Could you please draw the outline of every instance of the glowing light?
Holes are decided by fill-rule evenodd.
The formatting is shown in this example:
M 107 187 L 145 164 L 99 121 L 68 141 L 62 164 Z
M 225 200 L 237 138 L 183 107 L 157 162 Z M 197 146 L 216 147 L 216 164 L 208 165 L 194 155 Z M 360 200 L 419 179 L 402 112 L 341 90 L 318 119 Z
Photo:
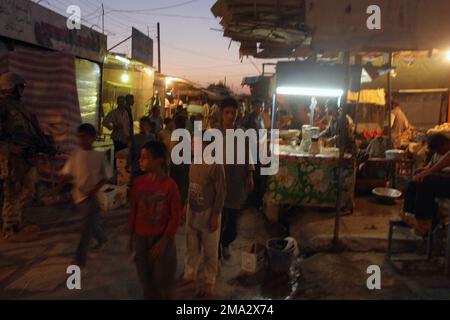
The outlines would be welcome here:
M 115 59 L 127 65 L 128 65 L 132 62 L 130 60 L 124 57 L 117 55 L 116 54 Z
M 344 91 L 340 89 L 329 89 L 315 88 L 293 87 L 278 87 L 277 90 L 277 94 L 282 95 L 296 95 L 303 96 L 326 97 L 341 97 L 344 93 Z
M 129 81 L 129 75 L 126 73 L 124 73 L 121 77 L 121 81 L 124 83 L 128 83 Z
M 170 77 L 167 77 L 165 81 L 166 81 L 166 86 L 169 87 L 172 83 L 174 79 Z
M 450 61 L 450 50 L 446 52 L 446 57 L 447 61 Z
M 144 71 L 147 75 L 151 75 L 150 76 L 154 74 L 154 71 L 150 68 L 145 68 Z

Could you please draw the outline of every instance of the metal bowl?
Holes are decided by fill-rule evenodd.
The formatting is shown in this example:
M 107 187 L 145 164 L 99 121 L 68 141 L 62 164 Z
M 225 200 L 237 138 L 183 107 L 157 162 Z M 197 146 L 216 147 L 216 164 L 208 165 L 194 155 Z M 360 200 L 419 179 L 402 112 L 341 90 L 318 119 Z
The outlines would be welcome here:
M 392 204 L 396 202 L 394 201 L 402 196 L 402 192 L 396 189 L 388 188 L 376 188 L 372 190 L 373 195 L 375 196 L 377 200 L 383 203 L 390 204 Z

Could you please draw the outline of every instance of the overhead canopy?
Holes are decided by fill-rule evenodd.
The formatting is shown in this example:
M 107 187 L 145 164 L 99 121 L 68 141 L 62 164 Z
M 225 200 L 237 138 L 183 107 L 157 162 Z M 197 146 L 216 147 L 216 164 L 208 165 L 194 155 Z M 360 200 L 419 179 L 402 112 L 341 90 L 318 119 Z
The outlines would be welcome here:
M 307 41 L 307 32 L 305 28 L 305 4 L 303 0 L 286 0 L 282 1 L 266 0 L 240 0 L 236 1 L 224 0 L 220 0 L 212 7 L 212 11 L 215 17 L 222 17 L 221 24 L 224 28 L 224 36 L 232 39 L 241 42 L 240 52 L 241 56 L 249 55 L 257 57 L 266 58 L 284 57 L 289 56 L 293 48 L 300 46 Z
M 391 79 L 392 86 L 392 90 L 396 91 L 405 90 L 439 90 L 444 91 L 448 90 L 449 82 L 449 72 L 450 62 L 444 60 L 439 56 L 426 57 L 403 56 L 399 56 L 394 59 L 393 65 L 395 69 L 394 75 Z M 364 84 L 363 88 L 371 89 L 386 88 L 387 86 L 387 76 L 383 76 L 376 79 L 373 82 Z
M 450 45 L 450 1 L 436 0 L 330 0 L 218 0 L 212 8 L 213 15 L 222 19 L 220 23 L 224 29 L 224 36 L 241 43 L 240 55 L 262 58 L 307 57 L 313 53 L 347 51 L 379 51 L 383 52 L 409 50 L 449 49 Z M 381 10 L 381 30 L 370 30 L 367 26 L 367 21 L 371 15 L 367 13 L 368 6 L 377 5 Z

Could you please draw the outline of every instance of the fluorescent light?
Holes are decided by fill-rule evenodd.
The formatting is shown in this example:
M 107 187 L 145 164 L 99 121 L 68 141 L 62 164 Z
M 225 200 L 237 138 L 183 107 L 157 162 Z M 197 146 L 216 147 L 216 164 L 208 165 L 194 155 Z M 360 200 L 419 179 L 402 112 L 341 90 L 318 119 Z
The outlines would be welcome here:
M 118 60 L 123 63 L 127 65 L 131 63 L 132 62 L 128 59 L 124 57 L 117 55 L 116 54 L 115 59 Z
M 277 94 L 282 95 L 298 95 L 303 96 L 326 97 L 341 97 L 344 93 L 344 91 L 340 89 L 326 89 L 316 88 L 294 87 L 278 87 L 277 90 Z
M 122 82 L 124 83 L 128 83 L 129 81 L 129 75 L 126 73 L 124 73 L 121 78 Z
M 450 50 L 446 52 L 446 57 L 449 62 L 450 60 Z

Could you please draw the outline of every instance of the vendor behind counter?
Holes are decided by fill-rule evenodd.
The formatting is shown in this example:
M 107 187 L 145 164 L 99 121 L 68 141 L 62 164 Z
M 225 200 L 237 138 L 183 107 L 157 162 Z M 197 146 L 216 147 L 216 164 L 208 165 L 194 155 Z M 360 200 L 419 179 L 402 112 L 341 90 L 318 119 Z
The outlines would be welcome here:
M 344 151 L 355 155 L 355 148 L 356 150 L 354 133 L 355 131 L 355 126 L 353 121 L 342 108 L 339 108 L 336 100 L 328 100 L 326 104 L 326 113 L 330 116 L 330 121 L 326 129 L 320 133 L 320 138 L 327 138 L 326 143 L 334 147 L 338 145 L 339 141 L 338 140 L 341 133 L 346 134 L 345 141 Z M 346 128 L 339 128 L 340 124 L 344 124 Z M 341 121 L 343 116 L 345 116 L 345 120 Z

